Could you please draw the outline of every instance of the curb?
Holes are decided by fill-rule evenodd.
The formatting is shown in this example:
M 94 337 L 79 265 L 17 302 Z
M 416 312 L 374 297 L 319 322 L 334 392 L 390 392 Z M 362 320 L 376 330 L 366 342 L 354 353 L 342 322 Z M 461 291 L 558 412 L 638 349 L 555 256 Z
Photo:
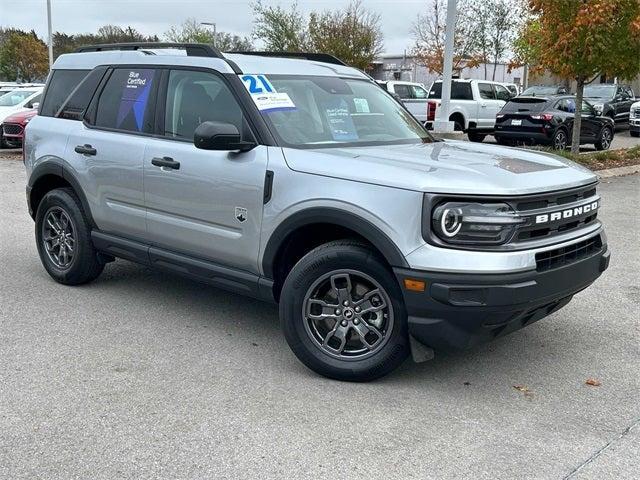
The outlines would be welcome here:
M 634 174 L 640 172 L 640 165 L 633 165 L 627 166 L 593 171 L 601 178 L 609 178 L 613 177 L 629 175 Z

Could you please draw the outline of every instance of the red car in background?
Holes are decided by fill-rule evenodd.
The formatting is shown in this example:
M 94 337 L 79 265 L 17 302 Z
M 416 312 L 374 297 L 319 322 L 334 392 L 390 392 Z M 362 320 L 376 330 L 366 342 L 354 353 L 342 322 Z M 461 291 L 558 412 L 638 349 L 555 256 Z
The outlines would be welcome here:
M 31 109 L 22 111 L 9 116 L 2 123 L 2 132 L 1 132 L 6 144 L 10 147 L 19 148 L 22 144 L 25 127 L 32 118 L 37 115 L 37 109 Z

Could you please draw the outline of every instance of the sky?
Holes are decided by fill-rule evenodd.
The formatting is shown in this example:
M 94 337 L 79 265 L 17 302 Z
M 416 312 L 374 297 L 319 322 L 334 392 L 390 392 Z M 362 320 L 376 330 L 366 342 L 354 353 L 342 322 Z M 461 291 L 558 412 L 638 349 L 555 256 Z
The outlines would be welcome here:
M 179 24 L 191 16 L 205 22 L 216 22 L 218 30 L 245 36 L 252 33 L 252 0 L 51 0 L 53 30 L 71 34 L 76 33 L 95 32 L 101 25 L 110 24 L 123 26 L 131 25 L 142 33 L 162 35 L 173 24 Z M 380 14 L 386 54 L 401 54 L 405 49 L 410 50 L 414 43 L 411 34 L 411 26 L 416 16 L 427 8 L 430 0 L 364 0 L 366 8 Z M 34 30 L 46 41 L 47 29 L 46 0 L 0 0 L 0 26 Z M 306 13 L 310 11 L 343 8 L 349 0 L 298 0 L 299 9 Z M 262 0 L 265 5 L 291 6 L 294 2 L 285 0 Z

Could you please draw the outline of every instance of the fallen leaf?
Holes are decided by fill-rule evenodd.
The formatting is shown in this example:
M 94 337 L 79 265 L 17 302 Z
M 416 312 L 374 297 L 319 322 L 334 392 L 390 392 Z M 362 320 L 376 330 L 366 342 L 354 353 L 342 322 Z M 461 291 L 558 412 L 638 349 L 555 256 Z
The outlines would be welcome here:
M 588 378 L 585 383 L 586 385 L 598 387 L 599 386 L 601 386 L 601 382 L 599 380 L 592 378 Z
M 514 386 L 512 387 L 521 392 L 526 396 L 528 397 L 533 396 L 533 392 L 525 385 L 512 385 Z

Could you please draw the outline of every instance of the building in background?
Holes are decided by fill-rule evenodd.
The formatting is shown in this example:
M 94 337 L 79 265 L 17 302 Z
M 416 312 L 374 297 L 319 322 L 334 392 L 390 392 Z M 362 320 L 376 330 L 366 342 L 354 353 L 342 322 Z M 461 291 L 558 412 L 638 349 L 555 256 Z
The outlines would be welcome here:
M 371 69 L 367 71 L 374 79 L 386 81 L 397 80 L 421 83 L 428 87 L 436 80 L 440 78 L 438 74 L 431 72 L 425 67 L 416 63 L 415 57 L 408 55 L 384 55 L 374 61 Z M 516 68 L 509 72 L 507 64 L 496 64 L 495 79 L 493 75 L 494 64 L 486 64 L 487 75 L 486 79 L 500 82 L 524 85 L 525 67 Z M 465 67 L 453 73 L 459 78 L 485 79 L 485 64 L 472 68 Z

